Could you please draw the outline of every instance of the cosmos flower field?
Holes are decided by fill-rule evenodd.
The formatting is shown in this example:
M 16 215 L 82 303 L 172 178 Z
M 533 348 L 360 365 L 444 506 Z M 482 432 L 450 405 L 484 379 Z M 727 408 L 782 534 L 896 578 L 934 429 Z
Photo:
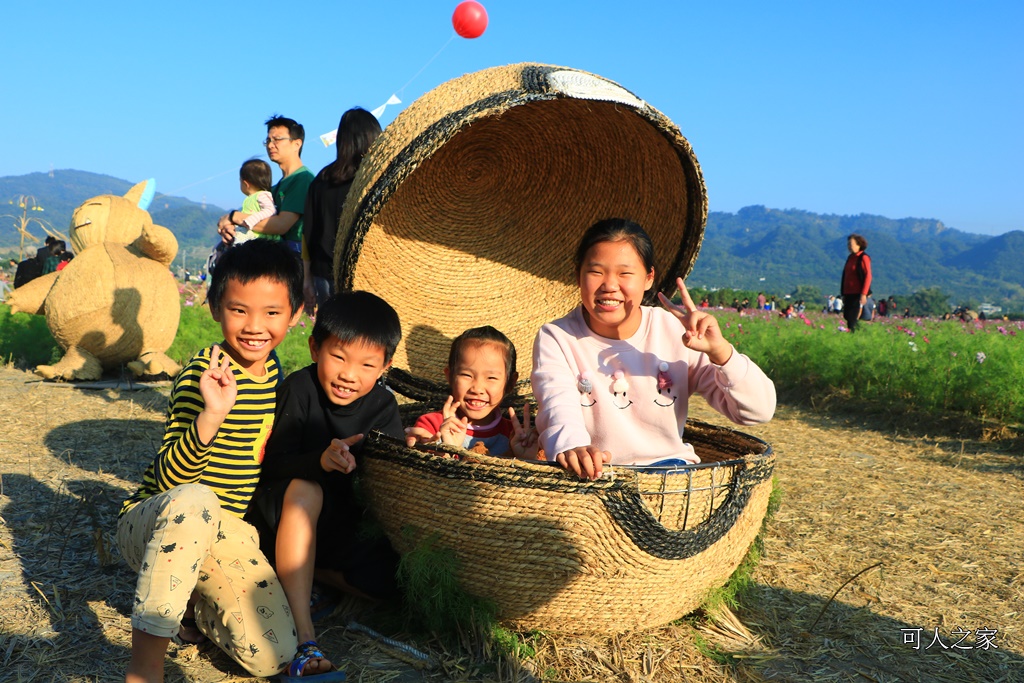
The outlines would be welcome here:
M 726 337 L 739 349 L 756 361 L 784 392 L 834 390 L 884 406 L 907 406 L 926 411 L 957 411 L 1011 425 L 1024 425 L 1024 322 L 996 320 L 961 321 L 920 318 L 877 318 L 870 323 L 860 322 L 855 333 L 849 333 L 841 316 L 810 311 L 787 319 L 777 312 L 713 310 Z
M 708 309 L 719 320 L 723 333 L 739 350 L 754 359 L 774 381 L 784 397 L 816 392 L 837 392 L 884 407 L 908 407 L 929 412 L 952 411 L 992 420 L 1007 425 L 1024 425 L 1024 321 L 946 321 L 923 318 L 880 318 L 860 325 L 851 335 L 840 316 L 810 311 L 787 319 L 777 312 L 745 310 L 742 315 L 731 309 Z M 0 306 L 0 348 L 5 362 L 28 367 L 58 359 L 61 352 L 49 334 L 42 316 L 11 314 L 7 306 Z M 183 363 L 198 349 L 220 339 L 220 330 L 203 305 L 201 289 L 182 287 L 182 314 L 177 337 L 168 355 Z M 295 371 L 309 363 L 308 339 L 314 321 L 305 315 L 277 350 L 286 371 Z

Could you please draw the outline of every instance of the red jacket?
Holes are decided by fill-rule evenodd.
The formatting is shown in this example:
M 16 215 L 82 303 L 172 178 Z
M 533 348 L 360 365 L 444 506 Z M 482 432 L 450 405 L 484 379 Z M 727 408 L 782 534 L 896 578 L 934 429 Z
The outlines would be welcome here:
M 841 284 L 841 295 L 867 295 L 871 287 L 872 278 L 870 258 L 863 250 L 849 256 L 845 264 Z

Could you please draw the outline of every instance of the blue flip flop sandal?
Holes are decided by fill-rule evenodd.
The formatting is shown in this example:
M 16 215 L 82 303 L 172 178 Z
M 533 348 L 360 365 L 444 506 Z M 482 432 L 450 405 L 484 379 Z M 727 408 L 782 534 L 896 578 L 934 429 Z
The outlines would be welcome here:
M 327 659 L 315 641 L 307 641 L 298 646 L 295 657 L 284 672 L 275 678 L 283 683 L 330 683 L 347 680 L 345 672 L 337 669 L 326 673 L 304 676 L 303 672 L 308 664 L 314 659 Z

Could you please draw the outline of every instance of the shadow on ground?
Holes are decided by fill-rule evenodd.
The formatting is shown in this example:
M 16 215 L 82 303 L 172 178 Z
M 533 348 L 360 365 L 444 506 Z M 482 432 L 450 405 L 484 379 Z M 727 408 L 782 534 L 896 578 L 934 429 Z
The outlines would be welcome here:
M 918 410 L 909 405 L 902 408 L 889 408 L 841 395 L 799 396 L 791 393 L 785 397 L 789 405 L 801 410 L 801 420 L 809 426 L 824 429 L 842 427 L 874 432 L 892 439 L 897 443 L 918 446 L 923 442 L 935 447 L 936 455 L 930 459 L 938 464 L 989 473 L 1007 473 L 1024 480 L 1024 432 L 968 415 L 949 413 L 934 414 Z M 1000 456 L 996 458 L 974 457 L 993 455 Z
M 737 665 L 770 680 L 791 681 L 925 681 L 939 683 L 1014 681 L 1024 680 L 1024 655 L 1008 650 L 997 633 L 985 635 L 989 625 L 978 623 L 948 624 L 910 624 L 877 614 L 867 606 L 860 607 L 838 600 L 829 603 L 821 597 L 757 584 L 744 599 L 745 608 L 738 613 L 742 622 L 755 634 L 763 639 L 764 651 L 747 653 L 754 659 L 736 659 Z M 935 640 L 936 628 L 942 644 Z

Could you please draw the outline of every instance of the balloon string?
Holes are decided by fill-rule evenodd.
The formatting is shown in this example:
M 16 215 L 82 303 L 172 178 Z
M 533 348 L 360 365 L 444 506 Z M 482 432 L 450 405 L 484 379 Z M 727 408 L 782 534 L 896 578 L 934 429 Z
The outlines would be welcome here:
M 409 81 L 396 91 L 396 94 L 403 93 L 404 89 L 408 86 L 440 55 L 457 35 L 453 32 L 448 40 L 416 73 Z
M 456 37 L 456 33 L 452 31 L 452 34 L 434 54 L 420 69 L 406 84 L 394 91 L 397 94 L 403 91 L 424 72 L 443 51 L 445 47 L 449 46 Z M 154 200 L 160 197 L 170 197 L 172 193 L 179 193 L 182 189 L 186 189 L 214 179 L 232 172 L 234 168 L 195 182 L 191 182 L 176 189 L 170 189 L 163 193 L 154 196 Z
M 182 190 L 204 183 L 232 172 L 236 172 L 236 169 L 230 169 L 225 171 L 180 187 L 176 189 L 154 195 L 154 199 L 161 197 L 167 197 Z

